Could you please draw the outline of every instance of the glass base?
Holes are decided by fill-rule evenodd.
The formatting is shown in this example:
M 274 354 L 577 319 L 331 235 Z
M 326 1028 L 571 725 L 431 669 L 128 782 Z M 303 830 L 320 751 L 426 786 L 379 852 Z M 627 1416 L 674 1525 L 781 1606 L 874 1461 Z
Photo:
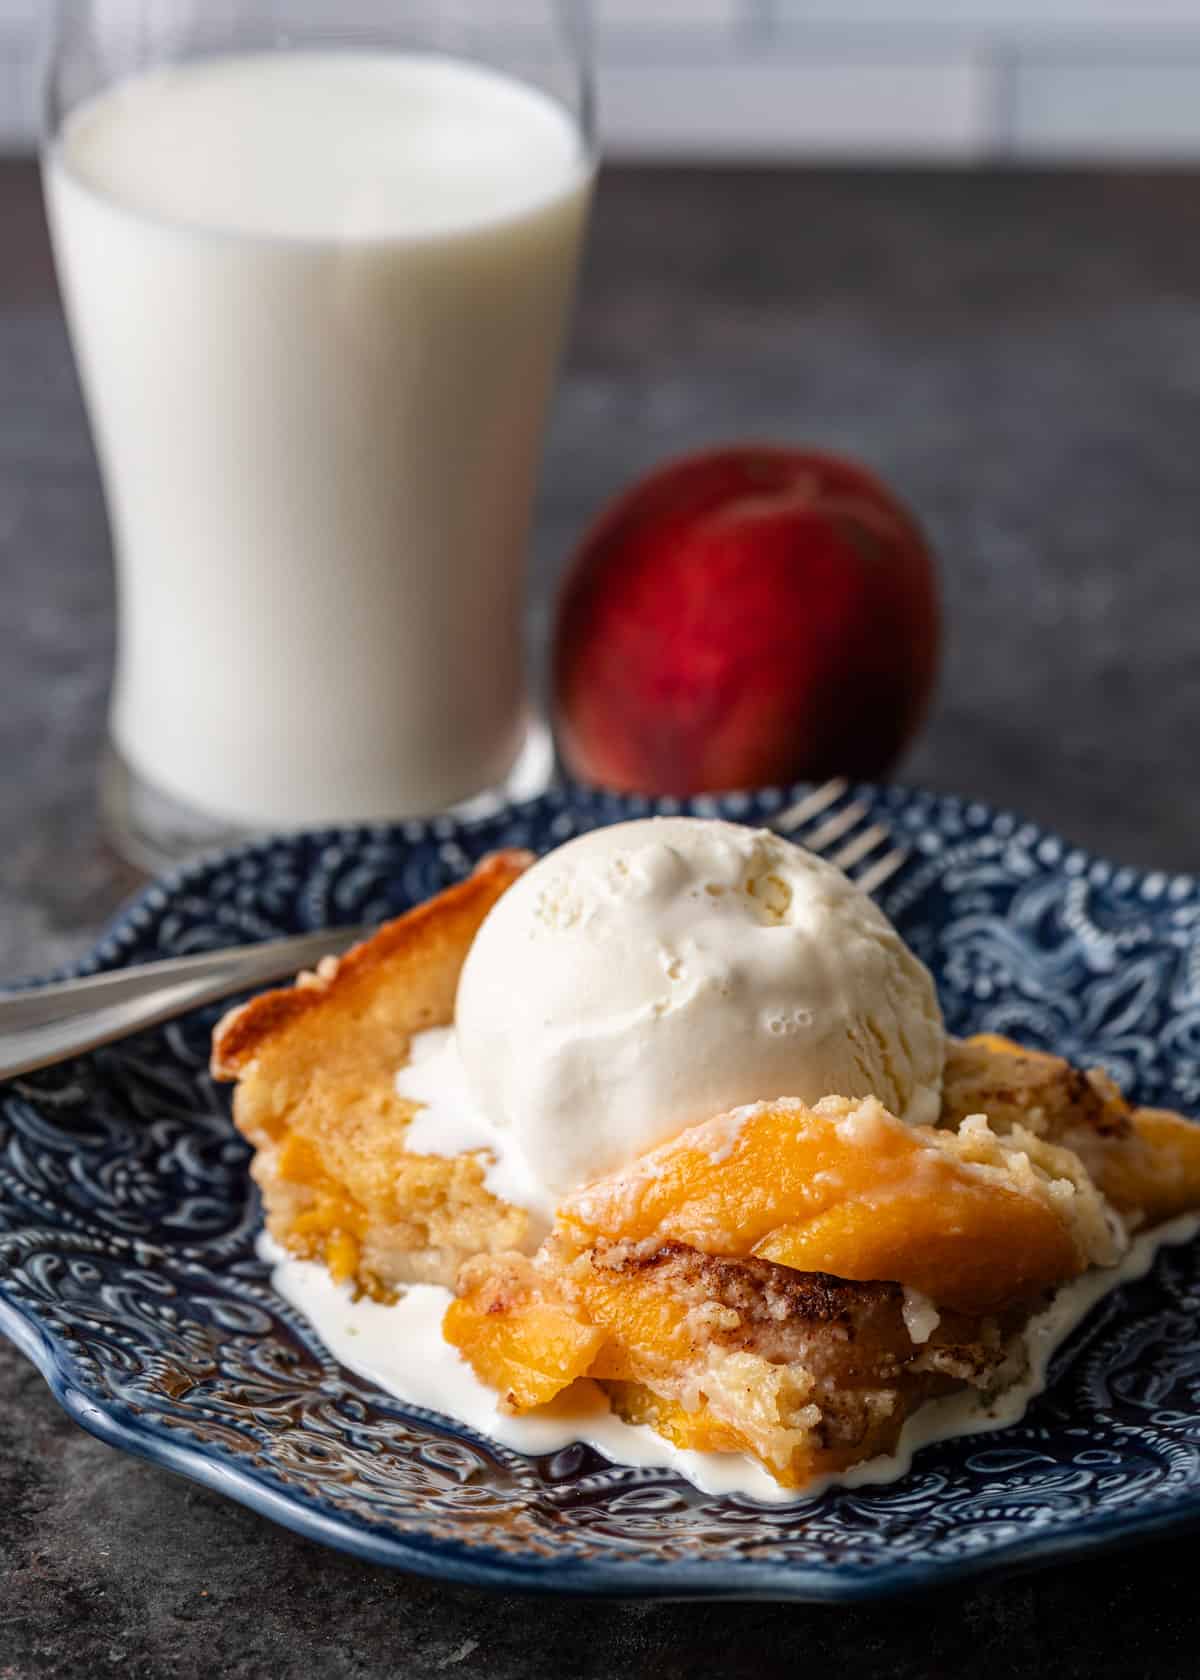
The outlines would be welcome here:
M 100 807 L 106 830 L 119 854 L 148 874 L 160 874 L 202 854 L 263 837 L 270 829 L 243 827 L 218 820 L 162 792 L 137 774 L 110 740 L 100 770 Z M 505 781 L 439 813 L 405 813 L 405 817 L 444 814 L 463 820 L 476 820 L 494 813 L 505 802 L 533 798 L 549 786 L 554 776 L 554 751 L 550 730 L 538 719 L 531 724 L 522 750 Z M 354 826 L 357 819 L 347 816 L 347 826 Z

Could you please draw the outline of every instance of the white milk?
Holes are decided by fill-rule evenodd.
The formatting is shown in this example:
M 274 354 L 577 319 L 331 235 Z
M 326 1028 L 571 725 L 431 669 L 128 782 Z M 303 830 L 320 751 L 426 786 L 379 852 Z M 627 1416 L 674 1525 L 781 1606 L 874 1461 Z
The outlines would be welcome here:
M 55 248 L 112 517 L 122 607 L 112 733 L 131 768 L 162 791 L 230 822 L 261 825 L 395 817 L 456 802 L 505 779 L 528 729 L 519 631 L 525 544 L 542 429 L 586 215 L 591 169 L 579 128 L 549 96 L 493 71 L 426 54 L 296 52 L 217 58 L 145 74 L 115 86 L 74 111 L 45 161 Z

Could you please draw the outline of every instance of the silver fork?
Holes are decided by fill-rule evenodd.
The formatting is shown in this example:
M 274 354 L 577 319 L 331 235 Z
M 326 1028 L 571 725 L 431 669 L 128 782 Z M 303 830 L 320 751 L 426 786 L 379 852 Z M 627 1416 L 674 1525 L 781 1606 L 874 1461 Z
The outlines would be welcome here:
M 290 977 L 327 955 L 338 956 L 369 934 L 370 928 L 355 926 L 160 961 L 0 995 L 0 1081 L 42 1068 L 250 989 Z M 876 892 L 903 864 L 908 853 L 891 845 L 889 832 L 880 822 L 868 823 L 869 809 L 859 801 L 842 804 L 850 785 L 841 777 L 826 782 L 776 815 L 770 825 L 841 867 L 866 892 Z
M 875 894 L 901 867 L 908 857 L 907 849 L 891 844 L 891 833 L 883 823 L 869 821 L 870 809 L 861 801 L 856 800 L 837 808 L 851 787 L 845 778 L 831 778 L 776 815 L 768 826 L 796 840 L 817 855 L 825 857 L 853 879 L 862 891 Z

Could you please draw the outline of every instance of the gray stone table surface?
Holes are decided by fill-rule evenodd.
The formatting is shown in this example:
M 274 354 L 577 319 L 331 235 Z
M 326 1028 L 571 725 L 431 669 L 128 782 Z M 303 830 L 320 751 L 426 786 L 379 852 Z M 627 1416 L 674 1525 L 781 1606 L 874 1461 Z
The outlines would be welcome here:
M 948 643 L 940 697 L 903 777 L 1009 805 L 1122 862 L 1200 869 L 1200 184 L 1193 174 L 708 171 L 614 171 L 603 181 L 566 379 L 555 411 L 536 535 L 529 632 L 540 657 L 554 579 L 583 520 L 631 475 L 673 450 L 744 436 L 804 439 L 853 452 L 878 468 L 920 511 L 942 556 Z M 317 1548 L 163 1472 L 119 1456 L 66 1423 L 29 1367 L 0 1350 L 0 1680 L 37 1675 L 208 1676 L 549 1676 L 827 1673 L 916 1677 L 963 1673 L 1186 1676 L 1198 1671 L 1200 1547 L 1184 1539 L 1029 1577 L 869 1609 L 564 1603 L 493 1597 L 381 1572 Z M 0 978 L 47 969 L 80 953 L 137 877 L 104 847 L 92 787 L 112 651 L 112 584 L 101 498 L 56 296 L 33 166 L 10 161 L 0 176 Z

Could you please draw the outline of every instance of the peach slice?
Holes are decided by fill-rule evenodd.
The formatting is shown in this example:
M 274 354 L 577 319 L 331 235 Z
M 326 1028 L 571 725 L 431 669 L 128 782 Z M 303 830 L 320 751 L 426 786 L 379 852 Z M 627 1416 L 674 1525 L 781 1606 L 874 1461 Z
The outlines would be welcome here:
M 807 1224 L 782 1225 L 755 1246 L 754 1254 L 796 1270 L 828 1272 L 855 1280 L 894 1278 L 944 1306 L 966 1313 L 994 1313 L 1016 1301 L 1027 1301 L 1081 1270 L 1068 1230 L 1046 1208 L 1009 1190 L 985 1188 L 983 1194 L 951 1177 L 942 1193 L 931 1196 L 899 1190 L 882 1202 L 872 1198 L 832 1206 Z
M 461 1352 L 481 1380 L 501 1393 L 504 1409 L 520 1413 L 545 1404 L 589 1370 L 605 1340 L 604 1332 L 582 1320 L 540 1285 L 522 1256 L 500 1257 L 490 1264 L 470 1261 L 463 1272 L 459 1296 L 450 1303 L 443 1320 L 443 1336 Z
M 521 1256 L 504 1256 L 492 1261 L 472 1262 L 464 1270 L 456 1299 L 448 1306 L 443 1322 L 444 1338 L 461 1352 L 481 1379 L 501 1392 L 507 1409 L 522 1412 L 545 1404 L 581 1376 L 631 1381 L 653 1368 L 683 1361 L 695 1350 L 686 1326 L 687 1308 L 678 1299 L 634 1275 L 582 1265 L 570 1282 L 571 1305 L 567 1304 L 552 1277 L 539 1273 Z
M 759 1105 L 693 1127 L 624 1170 L 576 1192 L 560 1208 L 558 1230 L 580 1249 L 602 1237 L 636 1243 L 651 1237 L 734 1258 L 754 1254 L 800 1270 L 820 1270 L 850 1280 L 890 1279 L 926 1294 L 940 1306 L 975 1315 L 1030 1299 L 1083 1271 L 1088 1261 L 1063 1204 L 1071 1197 L 1051 1194 L 1052 1178 L 1034 1170 L 1017 1150 L 1024 1174 L 964 1159 L 955 1134 L 905 1126 L 872 1098 L 859 1103 L 830 1097 L 813 1109 L 792 1100 Z

